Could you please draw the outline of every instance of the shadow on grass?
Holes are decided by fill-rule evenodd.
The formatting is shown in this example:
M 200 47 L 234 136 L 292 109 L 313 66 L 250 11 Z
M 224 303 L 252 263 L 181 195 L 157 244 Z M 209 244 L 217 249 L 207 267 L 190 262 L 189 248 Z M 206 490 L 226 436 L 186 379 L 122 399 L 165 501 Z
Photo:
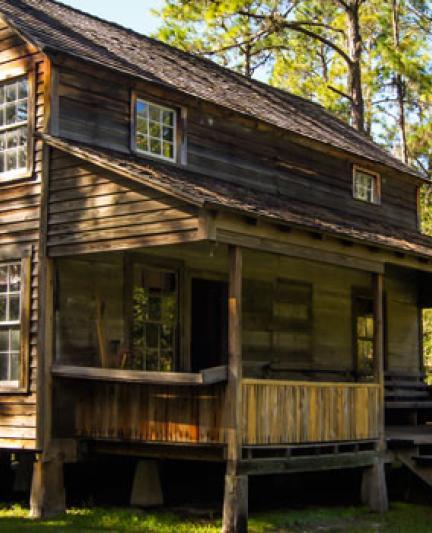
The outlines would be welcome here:
M 352 533 L 363 532 L 414 533 L 432 532 L 432 511 L 430 507 L 411 504 L 395 503 L 386 515 L 377 515 L 362 507 L 289 509 L 253 514 L 250 519 L 249 528 L 250 533 L 273 533 L 346 532 Z M 89 509 L 71 509 L 66 514 L 50 520 L 36 521 L 28 518 L 28 510 L 20 506 L 0 508 L 0 530 L 9 533 L 31 531 L 31 533 L 53 531 L 60 533 L 69 531 L 92 532 L 112 532 L 139 531 L 147 533 L 215 533 L 220 531 L 220 520 L 208 521 L 183 516 L 166 511 L 140 511 L 128 509 L 105 509 L 101 508 Z

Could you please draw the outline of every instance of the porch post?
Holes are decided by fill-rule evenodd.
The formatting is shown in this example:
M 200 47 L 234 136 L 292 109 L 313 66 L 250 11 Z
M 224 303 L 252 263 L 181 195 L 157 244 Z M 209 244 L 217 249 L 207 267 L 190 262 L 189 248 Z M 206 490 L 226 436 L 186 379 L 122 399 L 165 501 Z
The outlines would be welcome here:
M 378 407 L 379 433 L 378 451 L 379 455 L 376 462 L 373 466 L 366 468 L 363 474 L 362 489 L 362 499 L 373 511 L 384 512 L 388 509 L 388 501 L 384 461 L 382 456 L 386 448 L 385 430 L 384 363 L 384 332 L 383 309 L 384 275 L 381 273 L 373 273 L 373 280 L 374 306 L 374 373 L 375 381 L 379 386 L 379 403 Z
M 54 287 L 55 269 L 53 260 L 41 255 L 39 262 L 39 320 L 38 343 L 38 447 L 43 451 L 36 458 L 34 465 L 30 502 L 30 515 L 35 518 L 45 518 L 59 514 L 65 511 L 65 494 L 63 472 L 64 461 L 62 451 L 58 446 L 54 445 L 52 435 L 52 380 L 51 369 L 54 347 Z
M 238 463 L 241 458 L 242 438 L 242 250 L 237 246 L 229 246 L 229 290 L 228 313 L 228 383 L 226 391 L 226 403 L 225 414 L 227 418 L 227 469 L 226 473 L 223 515 L 223 533 L 243 533 L 247 531 L 248 509 L 248 477 L 244 475 L 238 475 Z

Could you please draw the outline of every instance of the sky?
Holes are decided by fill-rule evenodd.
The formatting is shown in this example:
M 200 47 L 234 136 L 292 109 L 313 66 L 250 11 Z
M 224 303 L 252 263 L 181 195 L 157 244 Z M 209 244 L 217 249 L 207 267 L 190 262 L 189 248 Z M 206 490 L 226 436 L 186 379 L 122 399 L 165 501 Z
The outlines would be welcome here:
M 163 0 L 122 0 L 118 1 L 110 0 L 59 0 L 65 4 L 71 6 L 113 22 L 147 35 L 152 33 L 158 28 L 158 18 L 151 15 L 151 9 L 158 9 L 164 4 Z

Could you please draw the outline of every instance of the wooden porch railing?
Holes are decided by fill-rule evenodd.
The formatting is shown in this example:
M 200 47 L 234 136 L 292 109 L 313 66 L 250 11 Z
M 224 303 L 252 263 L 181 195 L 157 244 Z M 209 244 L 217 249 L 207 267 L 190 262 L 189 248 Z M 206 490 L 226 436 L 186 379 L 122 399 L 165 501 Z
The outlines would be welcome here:
M 202 386 L 188 386 L 151 384 L 114 383 L 84 381 L 75 385 L 75 436 L 87 438 L 126 440 L 148 442 L 224 444 L 227 437 L 227 423 L 225 397 L 226 385 L 222 383 Z M 331 383 L 243 379 L 242 384 L 243 397 L 242 440 L 244 445 L 276 445 L 377 439 L 379 435 L 379 386 L 375 384 L 349 383 Z
M 243 444 L 248 445 L 292 444 L 301 443 L 378 439 L 379 435 L 379 386 L 375 384 L 351 383 L 331 383 L 244 379 L 243 384 Z

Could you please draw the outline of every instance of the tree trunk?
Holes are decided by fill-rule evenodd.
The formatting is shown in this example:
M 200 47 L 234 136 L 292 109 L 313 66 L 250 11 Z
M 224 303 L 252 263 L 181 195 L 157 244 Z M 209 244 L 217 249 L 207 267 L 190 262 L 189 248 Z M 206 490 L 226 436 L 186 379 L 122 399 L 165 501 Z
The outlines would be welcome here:
M 364 132 L 364 105 L 362 87 L 361 65 L 362 49 L 362 42 L 359 19 L 359 0 L 353 0 L 346 9 L 348 26 L 347 31 L 347 40 L 348 52 L 351 62 L 348 66 L 349 71 L 348 78 L 348 84 L 349 94 L 351 98 L 351 125 L 360 132 Z
M 405 107 L 405 82 L 401 74 L 397 73 L 394 78 L 394 83 L 396 91 L 396 97 L 398 108 L 398 125 L 400 141 L 401 155 L 403 162 L 408 163 L 408 155 L 406 134 Z M 400 35 L 399 22 L 400 8 L 398 0 L 392 0 L 392 19 L 393 41 L 396 51 L 399 51 L 400 47 Z

